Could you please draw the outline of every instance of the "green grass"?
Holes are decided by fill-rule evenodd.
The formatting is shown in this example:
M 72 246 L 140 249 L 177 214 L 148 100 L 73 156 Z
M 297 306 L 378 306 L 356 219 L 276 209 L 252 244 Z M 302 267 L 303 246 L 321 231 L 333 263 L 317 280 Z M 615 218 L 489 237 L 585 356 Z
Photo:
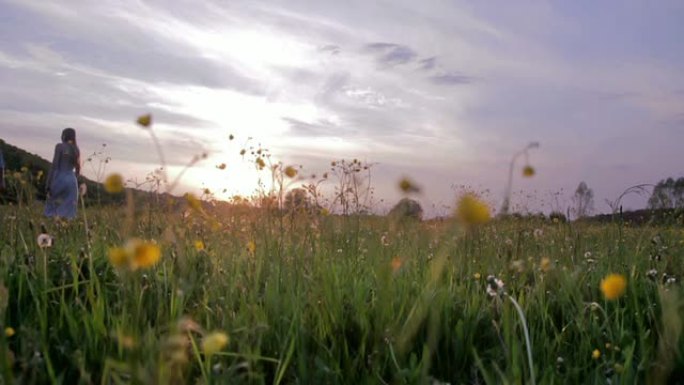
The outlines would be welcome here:
M 129 227 L 125 208 L 86 208 L 87 227 L 81 210 L 79 218 L 62 226 L 41 217 L 40 207 L 0 206 L 0 323 L 17 331 L 14 336 L 0 336 L 0 369 L 5 383 L 110 384 L 198 383 L 263 384 L 512 384 L 549 384 L 660 383 L 684 377 L 684 362 L 676 351 L 684 346 L 681 334 L 684 300 L 680 280 L 684 272 L 684 233 L 681 228 L 651 227 L 632 228 L 620 223 L 600 225 L 517 220 L 496 221 L 470 232 L 451 222 L 397 223 L 385 218 L 289 215 L 255 209 L 207 215 L 175 209 L 140 208 Z M 107 250 L 133 236 L 160 242 L 163 258 L 153 269 L 121 272 L 109 265 Z M 530 373 L 522 321 L 508 296 L 488 297 L 485 278 L 491 274 L 503 280 L 506 292 L 521 305 L 529 330 L 534 373 Z M 598 286 L 603 276 L 612 272 L 627 276 L 627 293 L 615 302 L 604 301 Z M 220 353 L 208 358 L 201 351 L 202 334 L 220 330 L 230 335 L 230 344 Z M 41 250 L 36 243 L 42 221 L 57 241 L 53 247 Z M 199 331 L 186 331 L 190 319 L 203 328 Z M 552 261 L 545 273 L 539 265 L 544 256 Z M 194 250 L 196 239 L 206 243 L 206 251 Z M 676 277 L 677 283 L 664 284 L 662 274 Z M 245 246 L 252 240 L 257 246 L 253 256 Z M 659 272 L 656 281 L 646 276 L 651 268 Z M 601 351 L 600 359 L 592 359 L 594 349 Z

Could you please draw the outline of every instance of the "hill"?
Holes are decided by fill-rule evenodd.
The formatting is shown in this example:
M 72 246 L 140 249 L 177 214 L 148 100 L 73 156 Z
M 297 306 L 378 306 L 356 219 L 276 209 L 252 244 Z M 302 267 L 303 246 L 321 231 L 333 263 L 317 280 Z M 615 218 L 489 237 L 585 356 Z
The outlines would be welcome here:
M 0 194 L 0 203 L 15 202 L 19 199 L 26 200 L 45 200 L 45 179 L 52 163 L 39 156 L 0 140 L 0 150 L 2 151 L 6 166 L 6 178 L 7 190 Z M 80 176 L 79 183 L 86 183 L 88 193 L 85 197 L 85 204 L 119 204 L 124 202 L 125 198 L 124 194 L 106 194 L 103 185 L 84 176 Z M 140 190 L 134 190 L 137 199 L 160 199 L 156 194 Z

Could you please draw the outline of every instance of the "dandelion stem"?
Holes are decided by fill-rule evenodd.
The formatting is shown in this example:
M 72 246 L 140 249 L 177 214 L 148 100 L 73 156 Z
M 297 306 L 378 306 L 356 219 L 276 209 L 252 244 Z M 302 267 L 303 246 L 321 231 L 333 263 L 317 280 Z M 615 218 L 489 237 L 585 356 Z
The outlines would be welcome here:
M 515 299 L 511 295 L 505 294 L 511 301 L 514 305 L 517 311 L 522 323 L 524 335 L 526 342 L 526 347 L 528 358 L 528 362 L 530 373 L 530 384 L 535 385 L 535 377 L 533 361 L 532 353 L 531 340 L 529 335 L 529 331 L 527 325 L 526 319 L 521 307 Z

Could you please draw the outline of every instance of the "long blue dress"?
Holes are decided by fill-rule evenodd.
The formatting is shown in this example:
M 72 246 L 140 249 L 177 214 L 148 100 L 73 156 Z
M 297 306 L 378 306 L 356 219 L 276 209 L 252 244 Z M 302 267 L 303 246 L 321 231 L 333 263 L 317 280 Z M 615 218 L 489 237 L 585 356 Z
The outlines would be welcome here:
M 52 166 L 48 174 L 47 185 L 49 192 L 45 210 L 45 216 L 52 217 L 74 218 L 76 214 L 78 199 L 78 190 L 77 177 L 75 171 L 79 156 L 79 152 L 78 147 L 70 143 L 58 143 L 55 148 L 55 152 Z

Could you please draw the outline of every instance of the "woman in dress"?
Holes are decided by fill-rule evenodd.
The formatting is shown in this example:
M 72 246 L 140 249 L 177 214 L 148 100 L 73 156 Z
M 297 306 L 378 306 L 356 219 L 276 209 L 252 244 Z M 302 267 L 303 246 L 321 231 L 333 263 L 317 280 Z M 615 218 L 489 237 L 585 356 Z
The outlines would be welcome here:
M 75 217 L 76 213 L 78 198 L 78 184 L 77 179 L 80 173 L 80 151 L 77 145 L 76 138 L 76 131 L 72 128 L 67 128 L 62 131 L 61 142 L 56 145 L 53 161 L 46 180 L 47 200 L 45 211 L 45 215 L 49 217 L 59 217 L 71 219 Z

